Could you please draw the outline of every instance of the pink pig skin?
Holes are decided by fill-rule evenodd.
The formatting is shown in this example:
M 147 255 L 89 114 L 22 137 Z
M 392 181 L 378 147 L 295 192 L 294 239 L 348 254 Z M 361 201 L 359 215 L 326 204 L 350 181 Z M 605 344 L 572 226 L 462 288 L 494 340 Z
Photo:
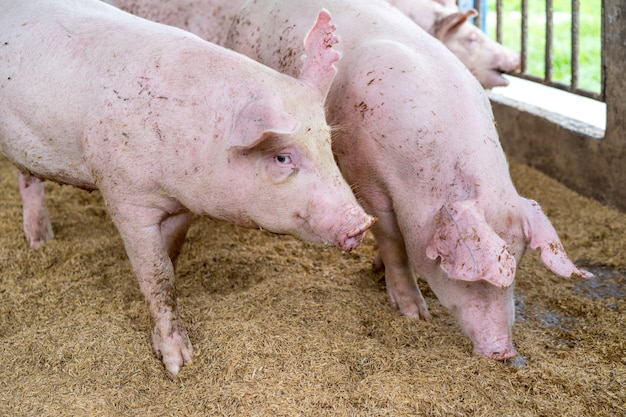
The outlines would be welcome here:
M 103 1 L 128 12 L 147 19 L 185 29 L 208 41 L 223 45 L 225 41 L 230 25 L 241 8 L 247 0 L 123 0 L 103 0 Z
M 467 20 L 477 15 L 476 10 L 472 9 L 462 13 L 454 0 L 388 0 L 388 2 L 401 11 L 422 28 L 445 44 L 470 70 L 478 79 L 483 87 L 487 89 L 495 87 L 508 85 L 508 80 L 502 77 L 502 73 L 516 70 L 520 65 L 520 57 L 518 53 L 507 48 L 491 39 Z
M 454 0 L 387 0 L 427 32 L 441 41 L 468 67 L 486 89 L 508 85 L 508 80 L 501 76 L 503 72 L 511 72 L 519 68 L 520 62 L 519 54 L 492 40 L 467 20 L 478 13 L 473 9 L 462 13 Z M 106 2 L 141 17 L 186 29 L 209 41 L 224 45 L 229 28 L 232 21 L 246 1 L 238 0 L 103 0 Z
M 0 150 L 20 168 L 20 190 L 23 198 L 25 230 L 33 248 L 54 237 L 43 198 L 43 178 L 102 193 L 110 215 L 120 233 L 154 323 L 153 336 L 154 350 L 172 376 L 192 357 L 193 350 L 177 308 L 173 266 L 191 219 L 191 212 L 249 227 L 260 227 L 276 233 L 288 233 L 307 240 L 332 243 L 348 251 L 358 245 L 374 219 L 362 211 L 332 158 L 329 128 L 325 121 L 323 101 L 336 71 L 334 65 L 340 56 L 332 47 L 336 40 L 324 14 L 316 24 L 307 42 L 300 80 L 278 73 L 250 59 L 207 42 L 181 30 L 140 19 L 96 0 L 28 1 L 1 0 L 0 25 Z
M 380 249 L 390 301 L 405 315 L 430 320 L 428 309 L 417 285 L 413 271 L 427 281 L 443 305 L 453 312 L 473 343 L 475 354 L 497 359 L 511 358 L 517 354 L 512 341 L 511 330 L 514 318 L 513 285 L 516 266 L 527 247 L 540 250 L 544 263 L 555 272 L 564 276 L 577 275 L 589 277 L 589 273 L 579 269 L 568 259 L 555 231 L 537 203 L 518 196 L 510 177 L 507 163 L 495 129 L 489 101 L 477 80 L 443 45 L 418 27 L 402 13 L 383 1 L 329 0 L 256 0 L 246 5 L 231 28 L 227 45 L 287 74 L 298 74 L 299 39 L 306 29 L 306 23 L 324 6 L 332 13 L 343 56 L 327 99 L 329 121 L 335 128 L 333 147 L 341 170 L 365 208 L 380 219 L 372 229 Z

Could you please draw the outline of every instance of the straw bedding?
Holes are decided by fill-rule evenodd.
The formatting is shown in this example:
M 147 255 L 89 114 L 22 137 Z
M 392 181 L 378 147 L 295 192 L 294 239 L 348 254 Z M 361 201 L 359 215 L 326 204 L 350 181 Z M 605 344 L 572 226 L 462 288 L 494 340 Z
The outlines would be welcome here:
M 560 279 L 542 266 L 536 253 L 527 253 L 517 275 L 514 342 L 529 363 L 524 369 L 471 355 L 471 344 L 425 284 L 421 286 L 433 315 L 433 323 L 406 319 L 390 308 L 381 275 L 372 273 L 370 265 L 374 253 L 372 236 L 351 253 L 200 218 L 195 219 L 178 264 L 179 305 L 196 351 L 194 361 L 172 380 L 152 354 L 148 312 L 117 233 L 106 214 L 100 195 L 50 183 L 45 187 L 57 239 L 35 252 L 28 247 L 21 229 L 21 209 L 15 168 L 0 156 L 0 340 L 0 416 L 292 416 L 613 416 L 626 414 L 626 353 L 624 340 L 626 307 L 626 214 L 580 196 L 531 168 L 513 163 L 510 170 L 521 194 L 538 200 L 551 219 L 572 259 L 599 275 L 592 281 Z

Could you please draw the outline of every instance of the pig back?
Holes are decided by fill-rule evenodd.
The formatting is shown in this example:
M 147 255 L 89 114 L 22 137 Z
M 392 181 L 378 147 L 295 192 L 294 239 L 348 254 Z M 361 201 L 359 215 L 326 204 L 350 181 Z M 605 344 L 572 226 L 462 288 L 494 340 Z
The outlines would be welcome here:
M 154 21 L 182 28 L 191 32 L 204 39 L 222 46 L 233 18 L 247 0 L 172 0 L 168 1 L 158 0 L 103 0 L 103 1 L 130 13 Z
M 476 180 L 490 181 L 494 170 L 501 172 L 507 169 L 506 163 L 493 121 L 490 105 L 481 87 L 466 69 L 460 66 L 456 71 L 442 73 L 437 65 L 442 62 L 457 62 L 445 48 L 429 39 L 425 39 L 424 46 L 419 52 L 399 42 L 385 40 L 364 42 L 345 57 L 328 100 L 330 124 L 339 126 L 333 144 L 337 153 L 343 155 L 343 159 L 353 159 L 352 165 L 387 164 L 377 168 L 382 172 L 397 171 L 386 176 L 404 183 L 397 185 L 407 189 L 423 188 L 420 193 L 425 199 L 427 195 L 435 199 L 468 198 L 473 186 L 454 179 L 473 176 L 472 185 Z M 452 188 L 443 184 L 456 184 Z M 355 178 L 363 178 L 360 172 Z
M 3 1 L 0 19 L 0 33 L 2 40 L 0 51 L 0 131 L 3 152 L 17 164 L 42 177 L 88 189 L 95 188 L 95 182 L 84 158 L 84 141 L 89 129 L 98 126 L 107 115 L 124 114 L 128 108 L 138 106 L 137 99 L 141 99 L 142 83 L 152 76 L 158 66 L 164 42 L 175 29 L 143 21 L 97 1 L 70 1 L 60 3 L 48 1 L 18 2 Z M 19 147 L 13 144 L 16 138 L 21 138 Z
M 42 0 L 30 2 L 2 2 L 0 61 L 0 148 L 17 166 L 40 177 L 88 189 L 96 188 L 95 171 L 105 172 L 139 165 L 143 162 L 153 167 L 156 163 L 155 153 L 173 154 L 192 149 L 196 160 L 199 153 L 206 159 L 208 151 L 199 152 L 197 146 L 180 147 L 182 139 L 205 139 L 215 149 L 218 132 L 229 132 L 235 107 L 242 106 L 249 97 L 241 94 L 242 79 L 259 80 L 256 84 L 245 84 L 251 95 L 262 97 L 265 92 L 286 96 L 301 87 L 297 81 L 262 66 L 250 59 L 207 42 L 182 30 L 141 19 L 94 0 L 55 2 Z M 242 97 L 240 103 L 232 97 Z

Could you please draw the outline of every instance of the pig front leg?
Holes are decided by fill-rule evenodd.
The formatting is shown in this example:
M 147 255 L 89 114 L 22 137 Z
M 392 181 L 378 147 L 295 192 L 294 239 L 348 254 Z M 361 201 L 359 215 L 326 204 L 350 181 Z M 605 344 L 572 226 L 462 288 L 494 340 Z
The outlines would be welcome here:
M 109 212 L 124 241 L 125 247 L 141 290 L 146 299 L 153 324 L 152 338 L 154 351 L 157 358 L 161 360 L 169 373 L 174 377 L 185 364 L 191 361 L 193 354 L 193 349 L 183 322 L 177 308 L 174 268 L 167 246 L 170 242 L 174 251 L 178 254 L 180 247 L 173 244 L 180 240 L 181 233 L 180 226 L 188 225 L 191 215 L 165 220 L 166 214 L 160 209 L 125 203 L 119 204 L 108 201 Z
M 183 212 L 165 219 L 161 224 L 161 232 L 163 241 L 173 265 L 175 266 L 187 233 L 192 221 L 193 215 L 188 212 Z
M 23 207 L 23 225 L 25 234 L 31 247 L 35 249 L 54 238 L 49 212 L 45 201 L 44 186 L 44 181 L 27 173 L 20 171 L 18 181 Z
M 384 211 L 376 213 L 379 219 L 372 229 L 378 244 L 380 252 L 380 259 L 375 260 L 375 267 L 385 268 L 385 276 L 386 286 L 390 301 L 393 307 L 398 309 L 403 315 L 413 318 L 421 318 L 427 321 L 432 320 L 427 305 L 419 288 L 407 254 L 405 243 L 398 225 L 393 211 Z

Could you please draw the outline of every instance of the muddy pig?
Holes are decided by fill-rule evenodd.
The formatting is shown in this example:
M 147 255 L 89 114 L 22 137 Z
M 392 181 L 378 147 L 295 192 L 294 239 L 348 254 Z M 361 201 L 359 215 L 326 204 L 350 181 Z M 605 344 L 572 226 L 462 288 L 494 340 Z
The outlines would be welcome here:
M 455 0 L 388 0 L 388 2 L 399 9 L 427 32 L 441 41 L 463 62 L 478 79 L 483 87 L 487 89 L 499 86 L 506 86 L 509 82 L 501 74 L 513 71 L 520 67 L 520 58 L 519 54 L 491 39 L 467 20 L 477 15 L 475 8 L 462 13 L 458 7 Z
M 36 247 L 52 237 L 50 223 L 43 199 L 43 179 L 101 192 L 109 214 L 122 237 L 129 258 L 152 317 L 154 351 L 173 376 L 191 359 L 193 350 L 177 308 L 173 265 L 194 213 L 248 227 L 256 227 L 316 242 L 328 242 L 348 251 L 358 245 L 374 219 L 361 209 L 333 160 L 329 128 L 325 121 L 323 101 L 336 71 L 334 65 L 340 56 L 332 47 L 336 40 L 324 23 L 316 25 L 309 33 L 298 80 L 277 72 L 239 54 L 207 42 L 187 32 L 142 19 L 95 0 L 35 0 L 24 2 L 2 0 L 0 22 L 0 149 L 20 170 L 20 190 L 23 198 L 25 227 L 31 246 Z
M 431 316 L 416 282 L 414 271 L 428 283 L 442 304 L 454 314 L 471 340 L 475 354 L 497 359 L 513 358 L 517 355 L 512 339 L 514 312 L 513 290 L 516 267 L 527 247 L 540 250 L 544 264 L 560 276 L 591 276 L 570 262 L 554 229 L 537 203 L 518 195 L 509 174 L 508 165 L 496 131 L 489 101 L 484 90 L 473 75 L 441 43 L 414 24 L 410 19 L 384 1 L 332 0 L 257 0 L 248 2 L 231 27 L 226 45 L 285 73 L 295 75 L 299 70 L 297 57 L 302 49 L 298 40 L 306 31 L 306 23 L 324 7 L 332 14 L 341 42 L 342 59 L 327 98 L 329 124 L 334 125 L 333 148 L 341 170 L 366 210 L 380 219 L 372 229 L 379 246 L 390 301 L 404 315 L 430 320 Z

